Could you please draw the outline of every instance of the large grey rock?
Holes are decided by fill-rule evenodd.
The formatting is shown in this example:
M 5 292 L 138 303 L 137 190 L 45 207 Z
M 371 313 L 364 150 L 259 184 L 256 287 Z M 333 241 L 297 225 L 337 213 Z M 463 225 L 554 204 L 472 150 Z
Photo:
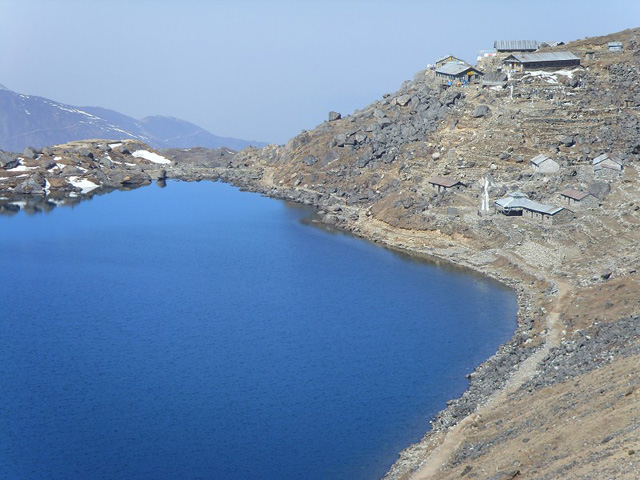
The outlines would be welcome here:
M 448 92 L 444 97 L 443 101 L 443 105 L 447 106 L 451 106 L 454 105 L 457 100 L 461 98 L 461 93 L 459 92 Z
M 607 182 L 601 181 L 593 181 L 588 187 L 586 191 L 598 199 L 602 200 L 609 194 L 610 190 L 610 186 Z
M 23 156 L 30 159 L 34 159 L 39 155 L 38 151 L 34 148 L 29 146 L 25 148 L 23 152 Z
M 342 118 L 340 112 L 330 111 L 328 117 L 329 121 L 333 121 L 338 120 Z
M 302 160 L 305 165 L 310 166 L 314 165 L 317 161 L 317 159 L 315 156 L 311 155 L 304 157 Z
M 411 96 L 406 94 L 402 95 L 401 95 L 395 99 L 395 103 L 400 106 L 405 106 L 410 102 L 411 98 Z
M 329 150 L 322 159 L 322 165 L 326 165 L 331 162 L 339 158 L 339 155 L 335 152 L 333 150 Z
M 357 161 L 357 165 L 359 168 L 363 168 L 367 166 L 372 160 L 371 156 L 368 154 L 363 154 Z
M 475 118 L 479 118 L 487 116 L 490 112 L 490 108 L 486 105 L 479 105 L 474 108 L 474 109 L 472 113 L 472 117 Z
M 19 194 L 29 194 L 40 195 L 44 194 L 45 181 L 43 175 L 37 174 L 32 176 L 26 180 L 15 187 L 14 193 Z
M 12 168 L 18 165 L 19 164 L 19 160 L 18 159 L 14 157 L 14 155 L 0 150 L 0 168 Z
M 89 148 L 85 147 L 79 147 L 75 149 L 75 152 L 82 157 L 93 159 L 94 158 L 93 154 Z
M 562 145 L 566 147 L 570 147 L 570 146 L 574 145 L 575 141 L 573 136 L 569 135 L 558 135 L 557 138 L 558 142 Z

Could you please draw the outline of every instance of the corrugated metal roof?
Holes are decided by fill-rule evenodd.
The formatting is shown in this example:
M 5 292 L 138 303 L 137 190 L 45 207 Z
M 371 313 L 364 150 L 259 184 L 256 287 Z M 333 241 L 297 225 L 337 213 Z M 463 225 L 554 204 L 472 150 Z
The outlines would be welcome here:
M 539 46 L 540 42 L 533 40 L 498 40 L 494 42 L 494 49 L 499 50 L 519 51 L 536 50 Z
M 590 195 L 589 193 L 577 190 L 572 188 L 568 188 L 561 192 L 560 191 L 560 195 L 579 201 Z
M 523 209 L 539 213 L 550 215 L 554 215 L 564 209 L 561 207 L 556 207 L 543 204 L 529 199 L 520 192 L 515 192 L 510 195 L 501 199 L 496 200 L 494 203 L 503 209 L 508 210 L 514 209 L 516 210 Z
M 493 84 L 498 85 L 507 82 L 508 78 L 507 74 L 502 72 L 491 72 L 484 75 L 482 81 L 483 85 Z
M 473 70 L 482 76 L 483 73 L 471 66 L 467 64 L 462 64 L 450 62 L 435 70 L 437 74 L 438 73 L 449 75 L 459 75 L 465 72 L 470 69 Z
M 621 42 L 613 41 L 615 42 L 610 42 L 608 43 L 608 47 L 623 47 L 623 46 L 622 42 Z
M 612 160 L 612 161 L 621 165 L 622 165 L 622 159 L 617 155 L 613 153 L 605 153 L 595 158 L 594 157 L 593 164 L 594 166 L 608 159 Z
M 465 61 L 451 54 L 450 54 L 440 58 L 435 61 L 436 64 L 446 60 L 448 60 L 452 62 L 459 62 L 467 64 L 466 63 Z
M 431 184 L 437 185 L 449 188 L 459 184 L 464 185 L 462 182 L 452 179 L 448 177 L 439 176 L 435 176 L 427 181 Z
M 521 63 L 528 63 L 547 62 L 560 61 L 579 60 L 579 57 L 568 51 L 561 51 L 559 52 L 546 52 L 524 53 L 519 53 L 511 55 L 504 60 L 506 61 L 512 57 Z
M 549 160 L 553 161 L 551 158 L 543 154 L 540 154 L 530 160 L 532 161 L 530 162 L 537 166 L 546 161 Z M 558 162 L 553 162 L 556 163 Z

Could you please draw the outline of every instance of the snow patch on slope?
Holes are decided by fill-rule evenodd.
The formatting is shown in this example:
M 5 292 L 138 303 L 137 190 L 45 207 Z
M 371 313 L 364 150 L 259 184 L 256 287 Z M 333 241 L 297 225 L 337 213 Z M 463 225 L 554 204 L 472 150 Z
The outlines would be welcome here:
M 171 161 L 164 157 L 158 154 L 144 150 L 137 150 L 131 154 L 135 157 L 145 159 L 154 163 L 163 164 L 170 164 Z

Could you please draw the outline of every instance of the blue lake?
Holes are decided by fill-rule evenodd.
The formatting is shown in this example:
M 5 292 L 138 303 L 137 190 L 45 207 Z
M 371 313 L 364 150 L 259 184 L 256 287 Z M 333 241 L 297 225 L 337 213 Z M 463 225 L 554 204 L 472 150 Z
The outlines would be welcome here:
M 370 479 L 382 477 L 402 449 L 419 440 L 429 427 L 428 420 L 467 387 L 465 376 L 509 338 L 516 326 L 516 297 L 511 291 L 483 278 L 411 260 L 351 236 L 307 226 L 300 221 L 310 211 L 217 183 L 169 183 L 165 190 L 155 186 L 98 196 L 73 208 L 60 207 L 47 214 L 0 217 L 0 479 Z

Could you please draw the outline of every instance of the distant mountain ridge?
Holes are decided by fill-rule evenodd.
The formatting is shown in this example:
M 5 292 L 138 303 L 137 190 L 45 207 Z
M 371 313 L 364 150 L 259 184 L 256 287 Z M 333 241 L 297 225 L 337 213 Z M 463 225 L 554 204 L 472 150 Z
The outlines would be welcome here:
M 155 148 L 187 148 L 196 147 L 215 148 L 224 147 L 240 150 L 248 146 L 262 147 L 267 143 L 217 136 L 190 122 L 169 116 L 150 116 L 139 120 L 109 109 L 98 107 L 78 107 L 57 102 L 43 97 L 19 94 L 0 84 L 0 149 L 10 151 L 20 152 L 28 146 L 37 148 L 71 141 L 95 138 L 118 139 L 130 138 L 142 141 Z

